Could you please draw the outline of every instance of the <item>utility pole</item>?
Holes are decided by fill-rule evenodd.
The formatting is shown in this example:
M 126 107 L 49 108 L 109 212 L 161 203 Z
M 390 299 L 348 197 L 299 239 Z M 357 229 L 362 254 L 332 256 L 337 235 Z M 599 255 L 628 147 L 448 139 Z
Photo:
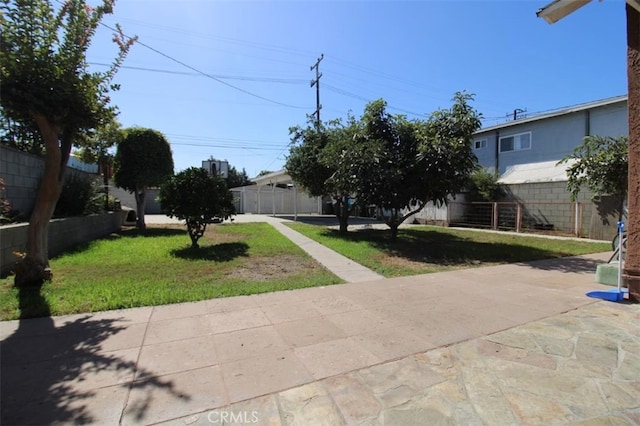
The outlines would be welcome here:
M 526 115 L 527 110 L 525 109 L 515 108 L 517 109 L 514 109 L 512 116 L 511 113 L 507 113 L 506 116 L 508 118 L 512 117 L 513 120 L 516 120 L 520 118 L 524 118 Z
M 314 113 L 316 116 L 316 127 L 320 129 L 320 111 L 322 107 L 320 103 L 320 78 L 322 77 L 322 73 L 319 72 L 319 65 L 323 58 L 323 54 L 321 54 L 316 63 L 310 67 L 311 72 L 315 67 L 316 74 L 315 79 L 310 82 L 310 88 L 316 86 L 316 110 Z

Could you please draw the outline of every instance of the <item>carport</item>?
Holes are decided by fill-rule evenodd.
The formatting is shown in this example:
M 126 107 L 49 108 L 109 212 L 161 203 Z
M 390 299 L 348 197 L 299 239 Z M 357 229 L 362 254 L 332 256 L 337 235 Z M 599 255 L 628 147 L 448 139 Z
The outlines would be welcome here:
M 322 197 L 312 197 L 298 188 L 286 171 L 282 170 L 260 176 L 252 179 L 255 185 L 231 189 L 236 199 L 236 209 L 241 213 L 270 214 L 274 216 L 278 214 L 291 214 L 296 220 L 299 213 L 312 214 L 322 214 Z

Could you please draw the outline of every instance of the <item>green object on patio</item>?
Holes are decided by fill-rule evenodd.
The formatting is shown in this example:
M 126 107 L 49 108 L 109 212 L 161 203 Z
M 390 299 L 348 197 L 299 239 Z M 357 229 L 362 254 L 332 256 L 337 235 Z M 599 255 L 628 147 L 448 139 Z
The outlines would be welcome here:
M 598 265 L 596 271 L 596 282 L 601 284 L 613 286 L 617 286 L 618 262 L 614 261 L 610 263 L 602 264 Z

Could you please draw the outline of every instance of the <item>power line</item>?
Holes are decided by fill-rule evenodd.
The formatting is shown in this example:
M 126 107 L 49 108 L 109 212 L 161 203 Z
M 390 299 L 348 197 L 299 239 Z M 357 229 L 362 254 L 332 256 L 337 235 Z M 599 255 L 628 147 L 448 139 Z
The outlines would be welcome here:
M 280 157 L 285 151 L 288 147 L 289 146 L 287 146 L 278 153 L 275 158 L 274 158 L 269 162 L 265 168 L 265 170 L 268 170 L 271 165 L 277 160 L 281 158 Z
M 212 75 L 202 71 L 179 60 L 169 55 L 142 42 L 138 39 L 136 43 L 184 67 L 224 85 L 246 94 L 268 102 L 287 107 L 297 109 L 307 109 L 306 107 L 296 106 L 273 100 L 241 88 L 226 82 Z M 101 25 L 113 31 L 117 31 L 117 30 L 103 23 Z M 125 34 L 122 35 L 130 39 L 132 38 Z
M 213 148 L 228 149 L 254 151 L 277 151 L 281 149 L 280 147 L 266 148 L 268 147 L 244 146 L 235 145 L 215 144 L 202 144 L 188 143 L 174 142 L 170 142 L 170 145 L 185 146 L 197 147 L 206 148 Z M 284 150 L 280 151 L 283 152 Z
M 128 22 L 148 28 L 192 36 L 206 39 L 219 40 L 231 44 L 257 49 L 295 56 L 307 56 L 312 52 L 305 50 L 297 49 L 241 39 L 198 32 L 171 26 L 153 24 L 138 20 L 125 18 L 117 18 L 121 21 Z M 429 90 L 431 92 L 440 88 L 434 86 L 426 86 L 422 83 L 420 83 L 386 73 L 342 59 L 331 57 L 329 61 L 341 67 L 347 68 L 364 73 L 367 77 L 376 76 L 406 85 Z M 340 75 L 367 83 L 371 87 L 372 81 L 368 80 L 346 74 L 336 72 L 332 72 L 332 75 Z M 379 83 L 372 83 L 378 86 L 388 87 L 394 90 L 399 90 L 407 92 L 415 93 L 415 90 L 400 89 L 392 86 Z M 267 60 L 290 64 L 297 66 L 301 64 L 287 61 L 280 61 L 270 57 L 268 58 L 258 58 Z M 251 57 L 257 57 L 250 55 L 235 51 L 231 51 L 235 55 Z M 443 100 L 444 96 L 434 96 L 431 94 L 424 94 L 424 96 Z M 226 50 L 217 49 L 207 46 L 210 49 L 227 52 Z M 164 41 L 172 43 L 177 43 L 174 39 Z
M 222 36 L 187 30 L 176 27 L 153 24 L 137 20 L 119 17 L 118 21 L 128 22 L 154 29 L 158 29 L 166 32 L 168 31 L 180 34 L 184 34 L 209 39 L 220 40 L 232 44 L 249 46 L 253 48 L 265 50 L 297 56 L 306 57 L 313 52 L 308 51 L 258 42 L 245 40 L 224 36 Z
M 264 77 L 254 77 L 230 75 L 210 74 L 214 77 L 223 80 L 239 80 L 246 81 L 267 82 L 289 84 L 302 84 L 307 82 L 307 80 L 303 79 Z M 126 69 L 169 74 L 191 76 L 202 76 L 201 73 L 159 69 L 154 68 L 130 66 L 123 65 L 119 68 Z M 93 65 L 111 67 L 111 64 L 95 62 L 88 62 L 89 65 Z
M 204 136 L 187 135 L 175 134 L 166 134 L 166 136 L 169 136 L 182 139 L 195 140 L 221 141 L 232 142 L 255 142 L 263 144 L 275 144 L 279 146 L 283 146 L 281 142 L 252 139 L 223 138 Z
M 347 91 L 328 84 L 324 84 L 324 87 L 334 92 L 339 94 L 357 99 L 368 103 L 374 100 L 352 93 Z M 422 113 L 418 113 L 389 105 L 387 105 L 387 108 L 394 110 L 400 111 L 405 113 L 419 117 L 423 117 L 427 114 Z

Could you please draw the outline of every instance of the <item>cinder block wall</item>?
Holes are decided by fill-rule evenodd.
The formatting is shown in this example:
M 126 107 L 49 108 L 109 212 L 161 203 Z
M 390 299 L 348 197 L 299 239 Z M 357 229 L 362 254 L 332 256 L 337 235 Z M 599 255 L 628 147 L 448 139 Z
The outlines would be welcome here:
M 0 144 L 0 178 L 4 179 L 5 191 L 5 196 L 10 203 L 12 209 L 20 211 L 25 217 L 29 216 L 32 210 L 40 179 L 44 165 L 44 161 L 41 157 L 23 152 Z
M 9 202 L 13 210 L 18 210 L 27 220 L 33 209 L 35 199 L 44 167 L 44 159 L 39 156 L 23 152 L 4 145 L 0 145 L 0 178 L 4 179 L 5 193 L 5 197 Z M 94 178 L 98 175 L 92 173 L 88 173 L 71 167 L 67 167 L 67 174 L 74 173 L 87 177 Z
M 542 182 L 538 183 L 507 184 L 510 192 L 509 198 L 525 204 L 524 220 L 528 220 L 554 224 L 554 229 L 565 230 L 572 230 L 575 219 L 575 211 L 570 207 L 571 199 L 566 187 L 566 182 Z M 580 236 L 594 239 L 609 240 L 615 235 L 617 227 L 617 217 L 600 217 L 596 206 L 592 200 L 594 194 L 585 188 L 578 195 L 576 200 L 581 206 L 579 212 Z
M 49 225 L 49 257 L 51 258 L 74 246 L 103 237 L 121 230 L 122 219 L 122 212 L 111 212 L 103 214 L 52 220 Z M 28 224 L 14 224 L 0 227 L 0 273 L 3 277 L 12 270 L 18 259 L 12 252 L 23 252 L 26 248 Z

